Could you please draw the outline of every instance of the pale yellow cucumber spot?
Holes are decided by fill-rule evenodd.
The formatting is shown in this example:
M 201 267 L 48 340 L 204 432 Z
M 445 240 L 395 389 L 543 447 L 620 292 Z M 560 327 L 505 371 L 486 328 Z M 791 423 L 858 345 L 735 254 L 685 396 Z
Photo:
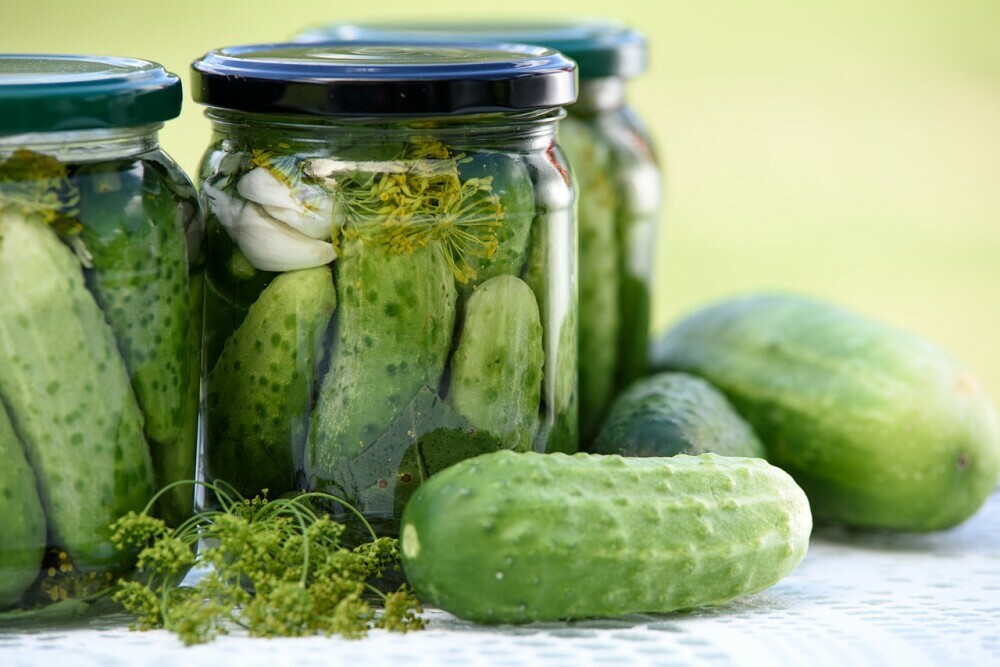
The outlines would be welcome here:
M 420 549 L 419 539 L 416 528 L 411 523 L 403 527 L 401 538 L 401 545 L 403 554 L 408 558 L 413 559 L 418 556 Z

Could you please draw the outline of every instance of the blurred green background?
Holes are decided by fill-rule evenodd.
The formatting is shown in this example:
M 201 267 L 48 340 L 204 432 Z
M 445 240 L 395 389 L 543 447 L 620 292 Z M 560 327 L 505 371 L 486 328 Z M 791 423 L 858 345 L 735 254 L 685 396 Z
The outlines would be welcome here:
M 0 50 L 19 52 L 76 52 L 134 56 L 158 61 L 186 77 L 189 61 L 211 48 L 230 44 L 282 40 L 314 22 L 371 18 L 618 17 L 646 32 L 652 44 L 651 70 L 632 85 L 632 101 L 649 124 L 663 152 L 668 196 L 659 243 L 655 322 L 658 329 L 696 305 L 716 297 L 761 288 L 789 289 L 825 296 L 935 340 L 971 365 L 996 400 L 1000 397 L 1000 81 L 1000 3 L 995 0 L 879 0 L 807 0 L 678 2 L 565 0 L 505 0 L 501 4 L 445 1 L 306 2 L 290 0 L 127 2 L 117 0 L 88 3 L 8 0 L 0 18 Z M 192 104 L 162 134 L 163 145 L 192 173 L 209 133 L 199 107 Z

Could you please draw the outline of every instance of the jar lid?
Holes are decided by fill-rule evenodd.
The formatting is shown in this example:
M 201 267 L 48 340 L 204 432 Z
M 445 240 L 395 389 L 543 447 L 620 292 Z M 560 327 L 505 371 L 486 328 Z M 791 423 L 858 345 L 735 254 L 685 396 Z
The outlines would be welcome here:
M 461 35 L 463 39 L 516 42 L 541 45 L 559 51 L 578 63 L 580 79 L 612 77 L 630 78 L 645 71 L 647 63 L 647 42 L 643 35 L 619 22 L 607 20 L 544 22 L 531 21 L 517 22 L 410 22 L 334 23 L 307 30 L 296 36 L 296 42 L 314 42 L 332 39 L 371 40 L 403 37 L 433 42 Z
M 166 121 L 179 115 L 182 101 L 181 80 L 156 63 L 137 59 L 99 56 L 0 54 L 0 134 L 122 127 Z
M 557 51 L 543 47 L 500 43 L 444 41 L 422 45 L 409 40 L 389 39 L 374 41 L 332 41 L 313 44 L 279 44 L 239 46 L 212 51 L 192 63 L 193 100 L 206 105 L 249 112 L 330 115 L 438 115 L 549 108 L 567 105 L 576 100 L 576 65 Z

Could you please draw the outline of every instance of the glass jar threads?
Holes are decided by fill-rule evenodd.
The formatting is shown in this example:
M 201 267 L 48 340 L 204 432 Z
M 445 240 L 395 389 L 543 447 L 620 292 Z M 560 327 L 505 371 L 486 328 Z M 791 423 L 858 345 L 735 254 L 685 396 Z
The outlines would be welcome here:
M 423 479 L 456 461 L 495 449 L 576 451 L 576 310 L 574 193 L 555 137 L 563 106 L 576 98 L 574 64 L 549 49 L 506 45 L 371 43 L 332 43 L 235 47 L 212 52 L 194 63 L 195 100 L 207 105 L 214 132 L 201 169 L 202 197 L 207 210 L 206 455 L 209 476 L 229 482 L 246 495 L 320 488 L 346 499 L 390 532 L 406 501 Z

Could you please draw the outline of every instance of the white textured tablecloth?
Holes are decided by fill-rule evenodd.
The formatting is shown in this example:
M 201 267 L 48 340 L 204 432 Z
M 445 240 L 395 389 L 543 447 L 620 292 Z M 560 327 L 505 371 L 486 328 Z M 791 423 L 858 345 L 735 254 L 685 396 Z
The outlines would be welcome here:
M 167 632 L 129 632 L 125 617 L 103 617 L 56 630 L 0 630 L 0 667 L 43 665 L 51 667 L 136 665 L 287 666 L 450 666 L 483 665 L 518 667 L 531 664 L 579 666 L 766 665 L 809 665 L 813 667 L 855 665 L 981 665 L 1000 666 L 1000 493 L 995 493 L 985 507 L 964 525 L 950 531 L 928 535 L 855 534 L 830 528 L 815 531 L 808 555 L 796 571 L 773 588 L 723 607 L 688 614 L 628 616 L 620 619 L 494 627 L 475 626 L 433 609 L 426 613 L 429 630 L 403 635 L 375 630 L 363 641 L 321 637 L 270 640 L 231 636 L 188 649 Z

